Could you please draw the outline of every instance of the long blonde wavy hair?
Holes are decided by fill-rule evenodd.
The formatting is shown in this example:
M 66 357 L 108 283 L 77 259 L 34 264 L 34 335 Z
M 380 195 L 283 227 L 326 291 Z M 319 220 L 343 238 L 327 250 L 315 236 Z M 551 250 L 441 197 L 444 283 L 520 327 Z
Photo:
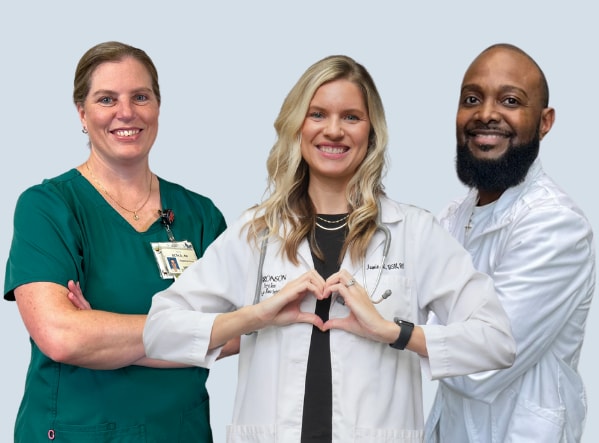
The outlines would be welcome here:
M 269 237 L 280 237 L 283 241 L 283 252 L 292 263 L 298 264 L 297 251 L 302 240 L 307 237 L 314 251 L 322 257 L 314 238 L 315 208 L 308 194 L 309 173 L 308 166 L 301 154 L 301 131 L 311 101 L 318 88 L 326 83 L 342 79 L 355 83 L 363 93 L 371 125 L 367 155 L 348 184 L 346 194 L 349 211 L 348 234 L 341 252 L 340 260 L 348 249 L 353 262 L 363 258 L 367 247 L 375 231 L 379 208 L 377 203 L 380 196 L 384 194 L 382 179 L 386 171 L 388 134 L 383 104 L 374 82 L 367 70 L 353 59 L 342 55 L 325 57 L 308 68 L 291 90 L 284 101 L 274 125 L 277 135 L 277 139 L 270 151 L 267 162 L 268 184 L 265 194 L 267 198 L 255 207 L 254 217 L 249 223 L 248 240 L 258 243 L 267 228 Z

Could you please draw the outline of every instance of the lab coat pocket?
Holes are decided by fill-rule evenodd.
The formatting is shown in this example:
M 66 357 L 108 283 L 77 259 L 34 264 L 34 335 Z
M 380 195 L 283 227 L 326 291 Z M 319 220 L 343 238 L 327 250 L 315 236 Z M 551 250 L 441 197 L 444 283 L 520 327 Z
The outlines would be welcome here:
M 355 443 L 419 443 L 423 442 L 424 436 L 424 432 L 421 430 L 406 430 L 384 429 L 375 429 L 357 428 L 355 434 Z
M 228 425 L 226 431 L 226 439 L 227 443 L 277 443 L 276 432 L 276 427 L 273 425 Z
M 541 407 L 529 401 L 524 400 L 520 400 L 515 406 L 514 412 L 506 435 L 506 439 L 505 443 L 536 443 L 540 442 L 547 443 L 559 443 L 564 441 L 565 409 L 561 408 L 553 409 Z

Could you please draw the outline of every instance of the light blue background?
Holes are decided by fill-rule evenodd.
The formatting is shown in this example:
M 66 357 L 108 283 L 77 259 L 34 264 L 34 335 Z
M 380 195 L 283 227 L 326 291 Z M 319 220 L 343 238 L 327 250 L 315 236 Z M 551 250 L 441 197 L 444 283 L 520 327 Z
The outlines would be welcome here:
M 2 280 L 12 232 L 12 216 L 17 196 L 27 187 L 82 163 L 89 153 L 71 97 L 75 65 L 86 49 L 101 41 L 118 40 L 146 49 L 158 67 L 163 100 L 159 135 L 150 158 L 153 172 L 213 198 L 229 222 L 261 198 L 266 182 L 265 159 L 274 139 L 273 123 L 285 95 L 309 64 L 335 52 L 350 55 L 367 67 L 375 79 L 385 104 L 390 131 L 391 168 L 385 182 L 390 197 L 438 212 L 446 202 L 466 192 L 454 175 L 454 121 L 460 82 L 467 65 L 482 49 L 495 42 L 511 42 L 529 52 L 543 68 L 550 85 L 551 105 L 556 108 L 557 120 L 550 134 L 542 141 L 541 154 L 546 170 L 567 190 L 586 212 L 598 234 L 597 124 L 599 27 L 593 2 L 572 0 L 568 2 L 506 0 L 501 2 L 461 1 L 404 2 L 349 0 L 263 1 L 171 2 L 155 1 L 50 2 L 21 0 L 0 5 L 0 37 L 2 105 L 0 109 L 1 205 L 5 211 L 0 230 L 0 260 Z M 0 389 L 0 442 L 12 441 L 13 424 L 22 391 L 29 355 L 28 337 L 14 303 L 0 303 L 2 374 Z M 583 442 L 599 441 L 599 362 L 593 351 L 599 331 L 597 306 L 592 307 L 580 367 L 589 396 L 589 413 Z M 215 442 L 222 442 L 231 413 L 236 379 L 236 357 L 215 363 L 209 381 Z M 428 411 L 435 388 L 434 382 L 424 382 L 425 405 Z

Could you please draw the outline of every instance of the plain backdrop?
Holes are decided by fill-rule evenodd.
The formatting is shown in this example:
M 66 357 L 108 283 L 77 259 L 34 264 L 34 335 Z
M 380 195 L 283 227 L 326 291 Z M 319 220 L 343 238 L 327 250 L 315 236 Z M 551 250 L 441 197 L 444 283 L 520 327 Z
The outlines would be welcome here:
M 385 181 L 387 193 L 393 198 L 438 212 L 449 200 L 466 192 L 454 173 L 455 130 L 454 123 L 461 77 L 471 60 L 483 49 L 496 42 L 514 43 L 526 51 L 542 66 L 550 86 L 550 105 L 556 108 L 557 122 L 540 147 L 544 168 L 581 205 L 598 233 L 596 105 L 599 101 L 596 45 L 599 41 L 596 7 L 589 1 L 436 1 L 420 2 L 344 0 L 266 1 L 155 1 L 51 2 L 22 0 L 2 3 L 0 10 L 1 83 L 3 104 L 0 108 L 1 206 L 6 212 L 0 222 L 0 259 L 3 278 L 12 234 L 12 217 L 17 196 L 28 187 L 84 162 L 88 154 L 87 142 L 71 100 L 74 69 L 79 58 L 91 45 L 108 40 L 119 40 L 145 49 L 157 65 L 163 98 L 158 139 L 150 156 L 153 172 L 212 198 L 229 222 L 262 197 L 266 182 L 265 160 L 274 140 L 273 122 L 288 91 L 308 66 L 328 54 L 347 54 L 365 65 L 372 75 L 384 100 L 390 135 L 390 169 Z M 29 341 L 15 304 L 3 301 L 0 305 L 2 372 L 0 391 L 0 442 L 12 441 L 13 424 L 22 393 L 29 356 Z M 583 442 L 599 442 L 599 360 L 592 355 L 599 329 L 599 309 L 593 305 L 587 324 L 586 337 L 579 368 L 586 383 L 589 408 Z M 215 363 L 209 378 L 212 424 L 216 442 L 223 442 L 233 403 L 237 357 Z M 436 384 L 424 381 L 425 408 L 429 409 Z

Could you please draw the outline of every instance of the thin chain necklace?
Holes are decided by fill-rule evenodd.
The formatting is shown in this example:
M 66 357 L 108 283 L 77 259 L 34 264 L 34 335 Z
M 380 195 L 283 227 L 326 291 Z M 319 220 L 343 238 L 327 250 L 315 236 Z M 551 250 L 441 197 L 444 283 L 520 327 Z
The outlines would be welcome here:
M 138 212 L 143 209 L 149 200 L 152 193 L 152 188 L 153 174 L 150 174 L 150 178 L 149 191 L 148 195 L 144 201 L 138 209 L 132 210 L 125 207 L 115 199 L 95 176 L 89 166 L 88 162 L 84 163 L 90 175 L 95 182 L 102 191 L 115 203 L 122 209 L 132 214 L 135 221 L 139 221 L 139 217 Z
M 317 215 L 316 218 L 319 219 L 319 220 L 329 224 L 336 224 L 341 222 L 345 220 L 349 217 L 349 214 L 347 214 L 336 220 L 327 220 L 327 219 Z
M 317 222 L 319 221 L 315 221 L 315 225 L 319 228 L 328 231 L 336 231 L 341 229 L 347 226 L 347 220 L 349 216 L 349 214 L 347 214 L 342 217 L 336 220 L 328 220 L 322 217 L 317 215 L 316 218 L 321 221 L 333 225 L 331 224 L 336 224 L 341 222 L 345 222 L 340 225 L 333 227 L 327 227 L 322 225 Z

